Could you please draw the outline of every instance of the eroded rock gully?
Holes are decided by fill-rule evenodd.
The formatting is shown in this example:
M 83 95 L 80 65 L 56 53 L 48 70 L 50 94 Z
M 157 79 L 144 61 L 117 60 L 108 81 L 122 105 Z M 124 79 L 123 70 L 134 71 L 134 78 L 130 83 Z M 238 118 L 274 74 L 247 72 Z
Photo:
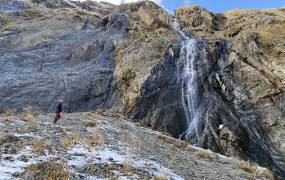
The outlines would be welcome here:
M 87 111 L 98 109 L 111 109 L 156 130 L 166 132 L 177 138 L 188 128 L 182 98 L 182 79 L 183 63 L 181 59 L 181 37 L 172 27 L 173 17 L 154 3 L 144 2 L 114 6 L 107 3 L 85 2 L 75 4 L 88 11 L 88 14 L 83 14 L 66 4 L 38 1 L 22 3 L 15 1 L 0 2 L 0 10 L 5 9 L 0 17 L 0 75 L 0 113 L 14 109 L 20 112 L 23 107 L 30 105 L 39 110 L 52 112 L 56 99 L 64 99 L 66 112 Z M 204 72 L 198 83 L 198 104 L 197 111 L 199 138 L 191 138 L 187 141 L 226 155 L 254 161 L 273 170 L 280 177 L 284 177 L 285 137 L 285 120 L 284 116 L 285 106 L 284 84 L 285 78 L 284 66 L 285 58 L 285 24 L 284 9 L 231 11 L 224 14 L 214 14 L 198 6 L 176 9 L 176 16 L 184 33 L 202 43 L 197 43 L 197 59 L 194 66 Z

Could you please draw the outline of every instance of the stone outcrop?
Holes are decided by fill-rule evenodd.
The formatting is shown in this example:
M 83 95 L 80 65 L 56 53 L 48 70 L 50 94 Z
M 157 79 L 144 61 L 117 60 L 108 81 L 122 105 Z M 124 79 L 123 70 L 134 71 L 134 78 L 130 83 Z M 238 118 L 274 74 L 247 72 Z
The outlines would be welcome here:
M 0 59 L 1 68 L 0 95 L 1 99 L 0 110 L 2 112 L 13 109 L 20 110 L 28 104 L 43 111 L 53 111 L 55 99 L 63 99 L 65 102 L 65 111 L 80 111 L 106 107 L 111 107 L 110 103 L 106 102 L 106 99 L 112 99 L 112 83 L 114 67 L 115 48 L 116 44 L 120 42 L 126 34 L 126 29 L 128 26 L 128 19 L 122 14 L 107 15 L 104 19 L 93 16 L 88 16 L 81 14 L 77 11 L 70 8 L 48 8 L 34 4 L 29 4 L 19 7 L 17 3 L 8 2 L 11 7 L 19 8 L 12 11 L 4 11 L 1 15 L 1 36 L 0 49 L 1 55 Z M 1 2 L 2 6 L 8 6 L 6 2 Z
M 0 2 L 0 46 L 0 113 L 12 110 L 21 111 L 26 105 L 45 112 L 53 112 L 56 99 L 63 99 L 65 112 L 86 111 L 98 109 L 111 109 L 145 126 L 168 133 L 177 139 L 187 128 L 186 118 L 181 97 L 181 73 L 183 66 L 180 56 L 181 38 L 172 26 L 173 17 L 157 5 L 149 1 L 115 6 L 107 3 L 89 2 L 72 2 L 77 6 L 84 9 L 84 13 L 62 1 L 36 0 L 24 2 L 15 0 Z M 285 97 L 284 92 L 285 70 L 284 63 L 285 58 L 284 35 L 284 9 L 260 10 L 236 10 L 217 15 L 197 6 L 176 9 L 176 15 L 182 30 L 189 36 L 196 39 L 201 46 L 206 46 L 207 52 L 200 51 L 195 65 L 205 72 L 199 83 L 199 102 L 198 112 L 200 133 L 199 140 L 188 141 L 228 156 L 234 156 L 258 162 L 260 165 L 270 167 L 279 177 L 284 177 L 284 159 L 285 155 L 284 126 Z
M 224 126 L 219 133 L 218 144 L 224 147 L 231 144 L 240 148 L 242 154 L 252 159 L 256 160 L 263 165 L 268 165 L 282 176 L 284 176 L 284 141 L 282 140 L 284 136 L 284 100 L 285 96 L 284 91 L 284 66 L 283 62 L 285 57 L 284 50 L 284 32 L 283 28 L 285 20 L 284 13 L 284 9 L 260 10 L 231 11 L 224 14 L 213 14 L 202 8 L 195 6 L 178 9 L 176 13 L 182 24 L 182 30 L 184 30 L 196 38 L 205 39 L 208 43 L 209 52 L 216 52 L 218 56 L 210 55 L 211 59 L 215 61 L 215 67 L 205 83 L 213 89 L 204 89 L 205 93 L 203 97 L 211 97 L 207 94 L 213 92 L 218 93 L 208 100 L 207 103 L 214 101 L 218 97 L 222 97 L 215 105 L 216 109 L 221 106 L 222 101 L 228 103 L 209 115 L 222 114 L 228 110 L 230 114 L 219 117 L 214 117 L 213 125 L 217 120 Z M 231 149 L 238 149 L 234 147 L 228 149 L 223 153 L 231 155 L 235 154 Z M 221 50 L 216 51 L 218 45 Z M 203 143 L 210 143 L 206 139 Z M 234 124 L 231 119 L 236 119 Z M 220 58 L 219 54 L 225 54 Z M 203 108 L 203 102 L 200 107 Z M 206 132 L 207 135 L 212 132 Z M 213 142 L 210 146 L 213 148 Z

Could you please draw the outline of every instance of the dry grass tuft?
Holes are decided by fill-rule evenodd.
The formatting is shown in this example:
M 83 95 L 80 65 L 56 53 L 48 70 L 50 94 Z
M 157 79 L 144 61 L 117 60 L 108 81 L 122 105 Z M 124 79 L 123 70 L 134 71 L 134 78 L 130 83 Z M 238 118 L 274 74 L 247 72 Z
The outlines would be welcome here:
M 26 121 L 30 121 L 34 120 L 34 116 L 28 113 L 26 114 L 24 114 L 21 118 L 21 120 L 25 121 L 28 122 Z
M 163 28 L 159 28 L 155 30 L 154 33 L 154 34 L 158 36 L 165 33 L 169 31 L 169 29 Z
M 267 169 L 266 170 L 262 172 L 262 175 L 268 179 L 270 180 L 274 180 L 275 178 L 271 171 Z
M 252 10 L 246 10 L 248 9 L 243 10 L 239 9 L 235 9 L 225 12 L 225 15 L 228 17 L 233 17 L 241 15 L 245 13 L 247 13 L 251 11 Z
M 169 178 L 161 176 L 155 176 L 157 177 L 153 177 L 152 180 L 168 180 Z
M 19 133 L 25 133 L 36 132 L 40 130 L 40 125 L 35 122 L 36 121 L 32 121 L 27 123 L 19 129 Z
M 283 24 L 279 24 L 281 25 L 273 25 L 269 27 L 263 28 L 258 29 L 259 37 L 259 42 L 266 52 L 275 55 L 284 55 L 285 53 L 282 43 L 278 43 L 285 39 L 285 25 Z
M 26 172 L 31 175 L 32 175 L 32 178 L 38 180 L 36 179 L 55 180 L 55 179 L 62 180 L 68 180 L 69 178 L 69 172 L 66 171 L 66 165 L 64 161 L 60 159 L 56 158 L 55 158 L 36 164 L 29 165 L 26 169 Z
M 36 140 L 32 145 L 32 150 L 33 148 L 32 152 L 37 155 L 45 155 L 45 151 L 51 152 L 52 148 L 50 144 L 46 144 L 43 140 Z
M 88 136 L 85 141 L 86 146 L 90 148 L 93 147 L 102 146 L 104 143 L 103 139 L 99 132 L 96 130 L 94 130 L 92 134 L 93 135 Z
M 134 170 L 135 169 L 129 162 L 125 161 L 124 160 L 123 167 L 123 175 L 127 176 L 131 174 Z
M 150 12 L 149 14 L 149 11 L 143 8 L 140 8 L 135 15 L 137 15 L 143 23 L 147 26 L 151 26 L 155 21 L 155 16 L 154 18 Z
M 78 143 L 80 140 L 82 136 L 83 135 L 79 132 L 77 132 L 71 135 L 67 138 L 61 141 L 61 144 L 64 149 L 67 149 L 72 146 Z
M 196 152 L 193 154 L 201 159 L 207 160 L 209 161 L 213 161 L 217 158 L 215 157 L 209 153 L 205 152 L 197 152 L 199 151 Z
M 250 173 L 251 174 L 255 177 L 257 173 L 257 166 L 247 161 L 241 161 L 239 167 L 246 172 Z
M 95 127 L 99 124 L 95 121 L 85 121 L 83 122 L 86 127 Z
M 31 121 L 32 121 L 39 116 L 40 113 L 38 112 L 34 112 L 32 111 L 32 107 L 29 106 L 23 109 L 24 111 L 23 115 L 21 116 L 21 120 L 26 122 Z
M 12 111 L 8 111 L 4 113 L 0 116 L 0 119 L 1 121 L 10 122 L 12 119 L 14 115 L 14 112 Z
M 171 144 L 180 149 L 186 149 L 188 146 L 187 142 L 176 139 L 169 136 L 163 135 L 159 135 L 158 138 L 163 140 L 164 141 L 169 144 Z
M 120 123 L 120 127 L 123 129 L 128 129 L 129 127 L 130 126 L 126 123 L 122 123 L 121 125 Z

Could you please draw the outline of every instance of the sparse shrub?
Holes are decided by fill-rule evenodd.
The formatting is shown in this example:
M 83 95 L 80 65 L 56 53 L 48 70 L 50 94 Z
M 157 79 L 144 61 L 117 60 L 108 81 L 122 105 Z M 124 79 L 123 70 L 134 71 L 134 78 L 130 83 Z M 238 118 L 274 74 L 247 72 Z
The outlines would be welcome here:
M 140 18 L 143 23 L 147 26 L 148 26 L 152 25 L 155 21 L 155 18 L 149 13 L 150 12 L 144 9 L 145 8 L 140 8 L 137 13 L 137 14 Z
M 249 163 L 251 162 L 245 161 L 241 161 L 239 166 L 240 168 L 241 169 L 253 175 L 253 177 L 255 177 L 257 173 L 257 166 L 253 164 Z
M 86 146 L 90 148 L 90 147 L 94 147 L 103 145 L 103 139 L 99 132 L 96 130 L 94 130 L 92 134 L 93 135 L 88 136 L 85 141 Z
M 161 51 L 165 49 L 165 43 L 163 39 L 157 39 L 154 43 L 154 45 L 153 43 L 154 48 L 159 49 L 157 50 Z
M 212 155 L 210 153 L 204 152 L 195 152 L 194 154 L 201 159 L 207 160 L 210 161 L 214 161 L 216 158 Z
M 85 121 L 83 122 L 86 127 L 96 127 L 97 126 L 97 122 L 95 121 Z
M 152 180 L 168 180 L 168 178 L 161 176 L 155 176 L 157 177 L 153 177 Z
M 130 42 L 126 41 L 120 44 L 116 47 L 116 52 L 118 52 L 128 47 L 129 43 Z
M 123 174 L 126 176 L 130 174 L 130 173 L 134 171 L 134 167 L 129 163 L 130 162 L 124 161 L 123 166 Z
M 37 155 L 45 155 L 45 151 L 49 151 L 50 153 L 51 149 L 52 149 L 50 144 L 48 144 L 41 140 L 36 140 L 32 145 L 32 152 Z
M 24 114 L 21 118 L 21 120 L 26 121 L 32 121 L 34 118 L 35 117 L 31 114 Z
M 26 155 L 21 155 L 19 158 L 19 160 L 24 162 L 28 162 L 28 159 Z
M 106 172 L 102 173 L 104 171 L 102 167 L 100 167 L 100 165 L 90 162 L 87 164 L 86 171 L 89 175 L 105 175 L 103 176 L 107 175 L 104 173 Z
M 67 149 L 72 146 L 79 142 L 79 141 L 81 138 L 81 133 L 79 132 L 77 132 L 71 135 L 67 138 L 61 141 L 61 144 L 64 149 Z
M 33 112 L 32 107 L 30 106 L 27 107 L 23 109 L 24 112 L 22 116 L 21 115 L 21 120 L 24 121 L 29 122 L 27 121 L 32 121 L 37 117 L 39 116 L 39 112 Z
M 38 124 L 34 121 L 32 121 L 27 123 L 19 129 L 19 133 L 27 133 L 39 131 L 40 127 L 39 128 L 39 124 Z
M 13 116 L 14 116 L 14 112 L 12 111 L 8 111 L 4 113 L 3 113 L 0 118 L 1 122 L 2 121 L 10 122 L 11 121 Z
M 69 172 L 66 171 L 66 163 L 62 160 L 58 158 L 53 158 L 46 161 L 36 164 L 29 165 L 26 169 L 26 173 L 33 176 L 32 177 L 33 179 L 38 180 L 44 179 L 47 180 L 56 180 L 54 179 L 61 180 L 68 180 L 69 178 Z
M 111 178 L 109 179 L 118 179 L 114 177 L 116 177 L 116 174 L 112 171 L 115 170 L 115 165 L 111 165 L 107 167 L 105 166 L 107 165 L 102 164 L 90 163 L 90 162 L 87 164 L 86 171 L 89 175 L 93 175 L 101 177 L 103 176 L 107 178 L 107 179 Z
M 239 9 L 236 9 L 228 11 L 224 14 L 228 17 L 233 17 L 241 14 L 243 11 Z
M 128 129 L 129 127 L 129 125 L 125 123 L 121 124 L 120 123 L 120 127 L 123 129 Z
M 262 175 L 266 177 L 266 178 L 270 180 L 274 180 L 275 179 L 274 176 L 270 170 L 266 169 L 266 170 L 262 172 Z
M 169 31 L 168 29 L 164 28 L 159 28 L 155 30 L 154 33 L 154 34 L 159 36 L 160 35 L 165 33 Z
M 166 143 L 171 144 L 178 148 L 183 149 L 187 148 L 188 146 L 187 142 L 176 139 L 169 136 L 163 135 L 159 135 L 158 138 L 164 140 Z

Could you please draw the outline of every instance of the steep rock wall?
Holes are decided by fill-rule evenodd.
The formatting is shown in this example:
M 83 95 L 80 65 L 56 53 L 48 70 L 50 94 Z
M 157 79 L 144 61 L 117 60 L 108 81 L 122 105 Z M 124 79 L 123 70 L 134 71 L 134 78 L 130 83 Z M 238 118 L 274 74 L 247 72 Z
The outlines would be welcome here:
M 230 108 L 231 113 L 227 115 L 222 116 L 221 121 L 225 125 L 219 133 L 218 143 L 223 147 L 226 144 L 222 141 L 232 142 L 233 148 L 224 151 L 225 154 L 233 155 L 232 149 L 236 150 L 235 143 L 237 144 L 243 154 L 258 162 L 263 165 L 268 166 L 280 175 L 284 177 L 284 141 L 282 140 L 284 136 L 284 77 L 284 60 L 285 56 L 284 51 L 284 33 L 281 27 L 284 25 L 284 10 L 274 10 L 254 11 L 256 10 L 234 11 L 228 12 L 223 15 L 219 14 L 213 14 L 202 8 L 195 6 L 176 10 L 176 14 L 182 25 L 182 29 L 197 38 L 205 39 L 209 44 L 209 50 L 216 48 L 217 42 L 222 41 L 227 42 L 227 46 L 219 51 L 227 56 L 217 59 L 216 69 L 209 78 L 207 83 L 224 99 L 217 102 L 227 102 L 228 105 L 217 111 L 220 113 Z M 233 118 L 241 124 L 243 128 L 237 128 L 228 120 Z M 240 136 L 238 131 L 245 135 L 247 132 L 247 136 Z M 216 117 L 213 124 L 220 118 Z M 209 148 L 214 148 L 211 144 Z M 210 98 L 207 94 L 205 97 Z

